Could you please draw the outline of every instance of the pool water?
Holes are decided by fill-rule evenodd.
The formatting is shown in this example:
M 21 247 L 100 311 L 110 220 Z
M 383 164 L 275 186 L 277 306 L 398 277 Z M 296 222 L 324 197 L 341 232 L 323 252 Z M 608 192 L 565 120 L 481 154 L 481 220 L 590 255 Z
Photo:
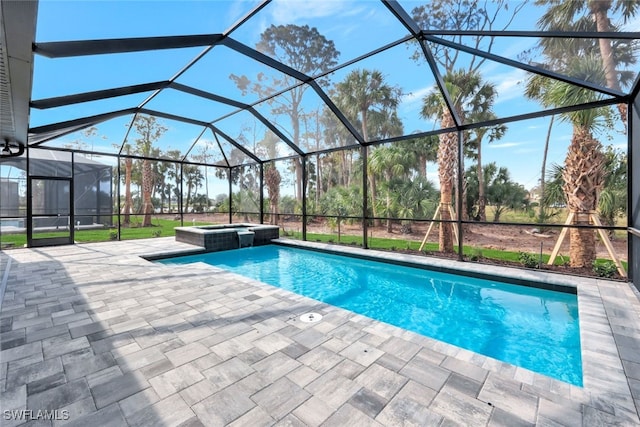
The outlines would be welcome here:
M 339 307 L 518 366 L 582 387 L 582 372 L 577 295 L 468 277 L 302 249 L 271 245 L 159 260 L 163 263 L 183 263 L 202 262 Z

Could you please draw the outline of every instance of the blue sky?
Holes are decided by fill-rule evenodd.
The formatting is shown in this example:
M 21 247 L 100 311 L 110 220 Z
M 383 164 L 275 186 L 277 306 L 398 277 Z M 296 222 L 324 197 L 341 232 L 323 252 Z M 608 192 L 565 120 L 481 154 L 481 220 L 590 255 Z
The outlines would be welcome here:
M 44 0 L 40 2 L 36 41 L 41 42 L 92 39 L 217 33 L 224 31 L 257 3 L 248 1 L 74 1 Z M 292 1 L 274 1 L 231 36 L 249 46 L 254 47 L 264 29 L 273 24 L 309 25 L 334 42 L 340 53 L 339 64 L 406 36 L 406 31 L 381 3 L 369 0 L 351 1 L 329 0 L 312 2 Z M 33 99 L 43 98 L 169 79 L 204 49 L 186 49 L 59 59 L 35 57 Z M 339 81 L 354 68 L 376 68 L 386 76 L 388 83 L 400 87 L 404 95 L 398 111 L 407 133 L 430 130 L 438 126 L 437 121 L 420 118 L 421 100 L 435 85 L 426 63 L 419 64 L 409 58 L 413 50 L 401 45 L 332 74 L 332 83 Z M 499 141 L 483 145 L 484 164 L 492 161 L 509 168 L 514 179 L 529 189 L 537 184 L 549 117 L 508 125 L 508 133 Z M 248 103 L 257 100 L 253 95 L 242 96 L 228 76 L 232 73 L 245 74 L 251 78 L 259 73 L 274 74 L 272 70 L 225 47 L 218 46 L 176 81 Z M 527 73 L 487 60 L 480 69 L 484 79 L 496 85 L 499 95 L 494 108 L 498 117 L 537 111 L 540 107 L 522 96 Z M 31 125 L 36 126 L 139 105 L 149 93 L 41 111 L 32 110 Z M 232 111 L 228 106 L 205 101 L 174 91 L 165 91 L 147 107 L 208 121 Z M 122 117 L 99 126 L 99 135 L 88 141 L 92 146 L 106 152 L 114 152 L 113 146 L 121 143 L 130 117 Z M 186 147 L 199 136 L 201 128 L 176 122 L 163 120 L 169 130 L 158 144 L 164 149 Z M 548 163 L 563 161 L 571 135 L 570 126 L 558 124 L 553 129 Z M 512 59 L 535 43 L 534 39 L 502 39 L 496 41 L 493 52 Z M 541 11 L 528 5 L 509 28 L 520 30 L 535 30 L 535 23 Z M 234 137 L 249 123 L 247 115 L 240 115 L 220 122 L 219 127 Z M 271 116 L 269 108 L 258 106 L 259 111 L 279 124 L 286 134 L 290 126 L 280 118 Z M 602 143 L 620 145 L 626 140 L 620 132 L 601 138 Z M 320 105 L 318 97 L 308 90 L 304 101 L 310 110 Z M 81 136 L 73 134 L 48 145 L 55 146 L 67 144 Z M 407 12 L 423 2 L 401 1 Z M 437 182 L 436 165 L 429 165 L 430 178 Z M 634 21 L 625 28 L 631 31 L 639 27 Z M 462 55 L 461 65 L 471 58 L 467 55 Z

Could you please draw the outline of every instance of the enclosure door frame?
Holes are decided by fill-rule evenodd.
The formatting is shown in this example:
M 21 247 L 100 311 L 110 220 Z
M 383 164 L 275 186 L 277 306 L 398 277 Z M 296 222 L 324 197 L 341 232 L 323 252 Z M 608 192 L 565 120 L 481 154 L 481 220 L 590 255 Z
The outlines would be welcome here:
M 27 247 L 37 247 L 52 246 L 69 245 L 74 243 L 74 227 L 75 219 L 74 210 L 73 177 L 30 176 L 27 181 Z M 34 198 L 38 196 L 34 191 L 34 183 L 40 181 L 46 182 L 49 181 L 60 183 L 61 182 L 68 184 L 68 193 L 67 202 L 62 206 L 56 207 L 55 212 L 38 212 L 34 211 Z M 55 226 L 51 226 L 51 232 L 60 235 L 47 237 L 37 237 L 38 233 L 36 232 L 34 224 L 37 218 L 56 218 L 56 222 Z M 57 201 L 64 200 L 58 197 Z

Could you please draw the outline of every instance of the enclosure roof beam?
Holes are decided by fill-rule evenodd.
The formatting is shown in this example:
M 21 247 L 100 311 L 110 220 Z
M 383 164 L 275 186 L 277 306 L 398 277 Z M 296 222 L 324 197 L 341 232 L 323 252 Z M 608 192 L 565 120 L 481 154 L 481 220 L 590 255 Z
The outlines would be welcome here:
M 446 106 L 456 125 L 461 125 L 462 121 L 448 92 L 441 74 L 440 73 L 432 53 L 429 47 L 422 41 L 423 35 L 419 26 L 411 16 L 405 11 L 403 7 L 394 0 L 383 0 L 384 4 L 391 12 L 409 31 L 416 39 L 419 43 L 424 56 L 435 78 L 438 87 L 444 99 Z
M 228 168 L 232 167 L 231 166 L 229 161 L 223 149 L 217 134 L 211 127 L 207 127 L 211 132 L 216 142 L 225 162 Z
M 253 159 L 256 163 L 263 163 L 263 161 L 254 154 L 247 149 L 241 144 L 240 144 L 231 137 L 222 131 L 213 124 L 207 123 L 207 127 L 208 127 L 215 133 L 220 135 L 237 148 L 249 157 Z M 226 163 L 230 165 L 229 162 Z
M 304 83 L 308 83 L 332 111 L 359 142 L 362 142 L 362 138 L 344 116 L 333 103 L 323 90 L 318 85 L 313 78 L 286 65 L 243 44 L 231 38 L 226 38 L 221 42 L 226 46 L 236 51 L 268 66 Z M 296 148 L 296 153 L 300 150 Z
M 338 119 L 345 127 L 361 146 L 365 144 L 364 137 L 360 134 L 346 117 L 343 113 L 341 109 L 337 107 L 327 94 L 322 89 L 314 79 L 309 84 L 323 101 L 327 107 Z
M 196 96 L 235 107 L 241 109 L 246 109 L 250 108 L 250 105 L 228 98 L 195 88 L 172 81 L 168 83 L 169 88 L 173 89 Z
M 401 23 L 414 37 L 418 37 L 421 33 L 421 29 L 415 21 L 396 0 L 383 0 L 384 4 L 390 11 Z
M 191 151 L 192 151 L 208 128 L 209 127 L 203 127 L 202 130 L 198 136 L 193 142 L 190 146 L 185 152 L 181 159 L 181 162 L 186 160 L 188 156 Z
M 152 115 L 160 117 L 167 119 L 179 121 L 199 126 L 208 127 L 224 136 L 228 141 L 239 149 L 244 153 L 253 159 L 260 162 L 261 160 L 243 146 L 236 141 L 234 139 L 223 133 L 218 129 L 213 127 L 210 123 L 171 114 L 161 112 L 157 111 L 140 108 L 139 113 Z
M 195 125 L 200 126 L 206 127 L 209 123 L 198 120 L 190 118 L 172 114 L 159 111 L 142 108 L 138 108 L 138 113 L 145 114 L 149 115 L 182 122 Z
M 304 154 L 294 143 L 261 114 L 250 105 L 246 104 L 224 97 L 184 85 L 172 81 L 169 86 L 174 89 L 200 97 L 236 107 L 249 112 L 253 115 L 262 123 L 284 142 L 300 155 Z M 226 116 L 227 117 L 237 113 L 237 111 Z
M 82 56 L 123 53 L 156 50 L 172 49 L 214 45 L 220 42 L 224 36 L 221 34 L 207 34 L 203 35 L 169 36 L 154 37 L 126 38 L 73 41 L 34 43 L 33 48 L 34 53 L 50 58 L 58 58 Z
M 243 16 L 222 33 L 224 37 L 228 37 L 236 30 L 246 22 L 254 16 L 267 5 L 272 2 L 270 0 L 264 0 L 257 4 Z
M 137 108 L 129 108 L 127 109 L 96 115 L 76 119 L 37 127 L 29 129 L 30 138 L 37 135 L 59 131 L 63 131 L 59 134 L 47 139 L 48 140 L 55 138 L 67 130 L 73 128 L 73 131 L 82 129 L 107 120 L 129 114 L 134 114 L 137 112 Z M 38 141 L 37 143 L 29 144 L 31 146 L 36 146 L 46 141 Z
M 304 152 L 292 141 L 285 135 L 260 113 L 252 107 L 248 107 L 247 111 L 254 115 L 258 120 L 262 123 L 278 137 L 290 147 L 294 151 L 299 155 L 304 155 Z
M 422 33 L 426 35 L 441 36 L 464 36 L 475 37 L 479 36 L 496 37 L 511 37 L 534 38 L 577 38 L 600 39 L 616 39 L 635 40 L 640 38 L 640 32 L 600 32 L 578 31 L 528 31 L 506 30 L 451 30 L 429 29 L 422 29 Z
M 570 106 L 558 107 L 540 111 L 491 120 L 480 122 L 482 123 L 467 124 L 460 127 L 461 130 L 466 130 L 475 129 L 483 127 L 489 127 L 505 123 L 507 123 L 528 120 L 530 119 L 571 112 L 614 105 L 619 104 L 622 100 L 614 98 L 610 98 L 601 100 Z
M 129 95 L 138 93 L 151 91 L 167 87 L 171 83 L 168 81 L 155 82 L 109 89 L 82 93 L 36 100 L 32 101 L 29 105 L 33 108 L 42 109 L 46 109 L 75 104 Z
M 419 42 L 421 49 L 435 79 L 438 88 L 443 98 L 449 113 L 457 127 L 462 125 L 462 120 L 455 106 L 455 104 L 447 88 L 443 77 L 439 70 L 437 63 L 430 48 L 422 38 Z
M 611 96 L 618 97 L 624 97 L 626 94 L 620 91 L 604 87 L 600 85 L 577 79 L 561 74 L 546 70 L 542 68 L 506 58 L 444 39 L 424 34 L 425 40 L 484 58 L 506 65 L 524 70 L 529 72 L 591 90 L 599 92 Z
M 259 62 L 302 82 L 309 82 L 312 78 L 305 74 L 256 50 L 251 48 L 244 44 L 239 42 L 234 39 L 227 37 L 221 41 L 221 44 L 235 51 Z

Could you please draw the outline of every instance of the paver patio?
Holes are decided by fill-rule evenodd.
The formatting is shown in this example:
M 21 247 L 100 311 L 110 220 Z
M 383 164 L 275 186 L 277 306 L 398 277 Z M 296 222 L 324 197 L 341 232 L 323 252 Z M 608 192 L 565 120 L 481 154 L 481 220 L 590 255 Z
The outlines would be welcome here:
M 38 416 L 37 425 L 184 426 L 236 426 L 445 425 L 494 426 L 539 425 L 556 426 L 639 425 L 637 406 L 640 400 L 640 304 L 635 292 L 625 283 L 500 268 L 495 273 L 558 284 L 569 283 L 577 285 L 585 387 L 574 386 L 267 285 L 202 264 L 174 266 L 155 264 L 138 256 L 191 250 L 195 247 L 166 238 L 135 241 L 113 242 L 0 252 L 0 278 L 6 286 L 0 314 L 0 378 L 2 426 L 16 426 Z M 419 257 L 420 262 L 488 272 L 492 267 L 467 263 L 461 266 L 447 260 L 429 260 Z M 302 323 L 298 316 L 311 311 L 324 315 L 319 323 Z M 408 255 L 380 253 L 384 257 L 406 259 Z M 43 420 L 52 413 L 58 420 Z M 347 253 L 359 249 L 340 248 Z

